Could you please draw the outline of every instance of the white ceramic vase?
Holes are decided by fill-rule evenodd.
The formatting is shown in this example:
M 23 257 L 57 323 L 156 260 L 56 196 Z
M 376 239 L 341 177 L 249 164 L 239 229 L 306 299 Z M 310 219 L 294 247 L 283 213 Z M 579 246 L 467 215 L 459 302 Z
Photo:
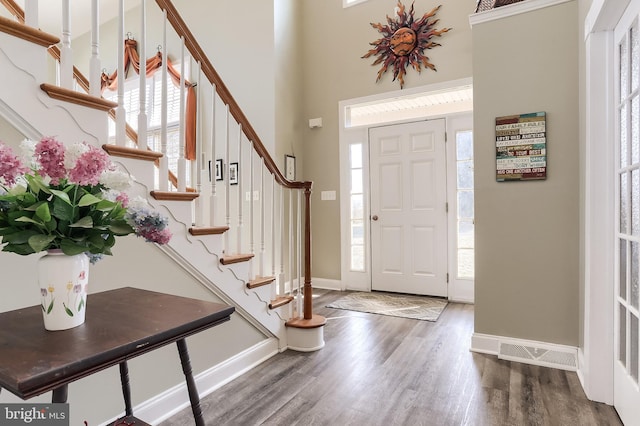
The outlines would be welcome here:
M 41 298 L 41 305 L 45 329 L 53 331 L 70 329 L 84 323 L 86 310 L 89 269 L 89 259 L 84 253 L 72 256 L 67 256 L 60 250 L 50 250 L 38 260 L 38 281 Z

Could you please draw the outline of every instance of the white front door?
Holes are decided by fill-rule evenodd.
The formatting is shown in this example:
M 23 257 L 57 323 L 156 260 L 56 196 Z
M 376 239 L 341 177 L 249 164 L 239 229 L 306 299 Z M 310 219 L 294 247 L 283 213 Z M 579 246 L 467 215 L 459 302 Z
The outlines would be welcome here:
M 617 226 L 616 227 L 616 270 L 614 334 L 614 405 L 625 425 L 640 425 L 640 390 L 639 386 L 640 352 L 640 27 L 639 22 L 640 2 L 634 1 L 623 16 L 615 30 L 616 52 L 616 93 L 617 109 L 616 156 L 615 165 Z
M 447 297 L 447 232 L 446 185 L 445 120 L 440 119 L 372 128 L 369 133 L 370 165 L 370 186 L 372 290 Z

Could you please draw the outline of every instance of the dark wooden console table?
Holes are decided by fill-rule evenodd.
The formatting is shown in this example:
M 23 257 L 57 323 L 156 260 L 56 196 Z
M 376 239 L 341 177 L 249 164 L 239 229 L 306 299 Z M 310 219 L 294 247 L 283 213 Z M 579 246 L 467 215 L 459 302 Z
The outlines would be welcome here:
M 226 305 L 127 287 L 89 295 L 86 321 L 83 325 L 69 330 L 51 332 L 45 330 L 40 305 L 0 314 L 0 389 L 5 388 L 24 400 L 53 390 L 52 402 L 67 402 L 67 384 L 112 366 L 119 365 L 125 404 L 125 417 L 114 423 L 126 425 L 135 422 L 136 426 L 147 424 L 133 416 L 129 383 L 127 360 L 176 341 L 185 377 L 196 425 L 204 425 L 198 394 L 192 372 L 185 338 L 229 320 L 234 308 Z

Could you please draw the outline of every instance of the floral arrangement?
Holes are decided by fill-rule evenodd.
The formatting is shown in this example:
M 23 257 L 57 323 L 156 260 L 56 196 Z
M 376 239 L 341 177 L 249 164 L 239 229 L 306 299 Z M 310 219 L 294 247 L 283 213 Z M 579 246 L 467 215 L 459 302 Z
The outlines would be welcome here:
M 38 142 L 26 140 L 21 143 L 22 156 L 15 155 L 11 148 L 0 141 L 0 231 L 2 251 L 26 255 L 52 249 L 60 249 L 65 255 L 87 254 L 93 264 L 104 255 L 110 255 L 117 236 L 125 236 L 133 233 L 149 242 L 165 244 L 172 238 L 167 219 L 162 216 L 140 197 L 130 200 L 126 191 L 132 184 L 130 176 L 116 167 L 110 160 L 106 152 L 85 142 L 66 146 L 52 137 L 44 137 Z

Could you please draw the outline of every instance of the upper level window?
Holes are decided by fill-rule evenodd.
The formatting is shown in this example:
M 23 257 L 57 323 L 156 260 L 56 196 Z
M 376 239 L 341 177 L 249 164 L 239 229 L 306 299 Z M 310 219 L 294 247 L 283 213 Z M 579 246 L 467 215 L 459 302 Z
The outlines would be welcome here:
M 368 0 L 343 0 L 343 6 L 344 8 L 352 6 L 366 1 Z

